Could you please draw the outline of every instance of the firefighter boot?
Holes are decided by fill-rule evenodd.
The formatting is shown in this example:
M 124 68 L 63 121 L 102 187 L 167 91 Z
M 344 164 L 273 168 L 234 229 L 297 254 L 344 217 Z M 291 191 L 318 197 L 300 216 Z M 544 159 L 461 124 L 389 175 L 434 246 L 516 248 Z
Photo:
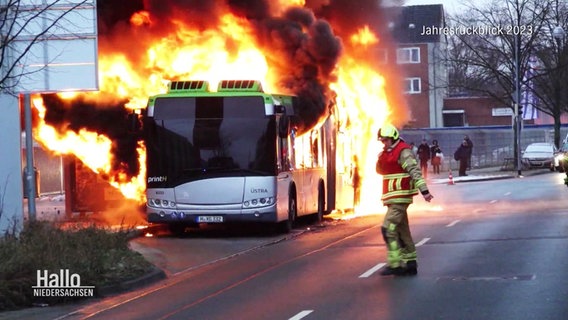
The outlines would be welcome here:
M 400 267 L 388 267 L 388 266 L 384 268 L 380 273 L 381 276 L 391 276 L 389 275 L 400 276 L 405 275 L 406 271 L 404 268 Z
M 415 260 L 411 260 L 406 263 L 406 267 L 405 271 L 406 275 L 410 275 L 412 276 L 417 275 L 417 261 Z

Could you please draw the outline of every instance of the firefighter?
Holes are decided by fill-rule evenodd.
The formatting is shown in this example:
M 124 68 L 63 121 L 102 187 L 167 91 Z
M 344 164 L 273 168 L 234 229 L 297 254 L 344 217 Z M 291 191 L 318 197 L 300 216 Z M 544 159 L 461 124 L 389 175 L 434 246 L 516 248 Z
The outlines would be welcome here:
M 426 201 L 430 202 L 433 198 L 429 191 L 415 157 L 409 145 L 399 137 L 399 131 L 392 125 L 386 124 L 378 132 L 378 140 L 384 144 L 384 150 L 379 154 L 376 169 L 377 173 L 383 175 L 383 193 L 381 199 L 387 208 L 382 227 L 382 234 L 388 250 L 387 267 L 381 271 L 381 275 L 417 275 L 417 255 L 416 250 L 409 227 L 407 209 L 413 201 L 413 197 L 420 192 Z

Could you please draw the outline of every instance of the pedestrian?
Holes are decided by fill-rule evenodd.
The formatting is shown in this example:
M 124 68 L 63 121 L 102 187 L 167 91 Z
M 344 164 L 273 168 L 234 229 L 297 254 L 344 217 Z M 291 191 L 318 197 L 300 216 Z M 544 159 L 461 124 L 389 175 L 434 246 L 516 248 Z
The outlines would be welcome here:
M 413 197 L 420 192 L 426 201 L 430 202 L 433 198 L 429 191 L 425 180 L 409 145 L 400 138 L 398 130 L 392 125 L 386 123 L 378 132 L 378 139 L 384 144 L 384 149 L 379 154 L 375 171 L 383 176 L 383 187 L 381 199 L 387 209 L 381 230 L 388 251 L 387 258 L 388 265 L 380 274 L 384 276 L 391 275 L 417 275 L 417 257 L 416 248 L 410 232 L 407 210 L 409 206 L 413 201 Z
M 421 171 L 424 178 L 427 178 L 428 168 L 428 161 L 429 161 L 431 157 L 430 152 L 430 147 L 428 144 L 426 139 L 423 139 L 421 144 L 418 146 L 417 153 L 419 159 Z
M 433 167 L 433 172 L 434 174 L 438 174 L 440 173 L 440 169 L 442 162 L 443 158 L 443 154 L 441 148 L 440 148 L 437 140 L 433 140 L 432 143 L 432 147 L 431 145 L 430 151 L 432 159 L 431 158 L 431 163 Z
M 415 144 L 416 143 L 412 142 L 410 143 L 411 149 L 415 157 L 417 157 L 417 153 L 418 149 Z
M 459 162 L 459 176 L 467 176 L 466 171 L 468 162 L 469 152 L 468 142 L 464 139 L 460 145 L 456 150 L 454 154 L 454 159 Z
M 470 139 L 468 135 L 464 135 L 464 140 L 466 141 L 467 153 L 467 170 L 471 170 L 471 160 L 473 147 L 473 143 L 471 139 Z

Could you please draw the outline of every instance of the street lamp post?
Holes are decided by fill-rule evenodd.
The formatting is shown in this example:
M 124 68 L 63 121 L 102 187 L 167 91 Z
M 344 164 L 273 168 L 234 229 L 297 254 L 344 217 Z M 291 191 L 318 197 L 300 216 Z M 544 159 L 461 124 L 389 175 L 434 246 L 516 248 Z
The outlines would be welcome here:
M 521 133 L 522 115 L 519 106 L 521 101 L 520 82 L 520 71 L 519 42 L 518 35 L 514 35 L 514 40 L 514 97 L 514 114 L 513 118 L 514 134 L 514 146 L 516 162 L 517 173 L 518 177 L 522 177 L 521 166 Z
M 563 59 L 563 41 L 565 36 L 565 32 L 563 28 L 558 24 L 552 31 L 552 36 L 556 42 L 556 64 L 555 69 L 556 69 L 553 73 L 554 77 L 553 81 L 555 90 L 554 95 L 554 112 L 555 116 L 554 123 L 554 142 L 559 148 L 560 138 L 560 116 L 563 105 L 565 103 L 565 99 L 561 95 L 559 91 L 562 86 L 563 88 L 563 81 L 565 81 L 565 66 L 564 64 L 566 60 Z

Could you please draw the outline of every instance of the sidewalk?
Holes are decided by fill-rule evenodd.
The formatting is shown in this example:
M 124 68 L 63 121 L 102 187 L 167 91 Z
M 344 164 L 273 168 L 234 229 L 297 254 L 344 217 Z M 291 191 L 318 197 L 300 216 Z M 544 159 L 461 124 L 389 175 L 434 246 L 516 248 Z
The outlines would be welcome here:
M 501 170 L 501 167 L 488 167 L 486 168 L 474 168 L 466 172 L 467 176 L 458 176 L 458 171 L 451 171 L 454 183 L 458 183 L 490 180 L 514 178 L 518 176 L 517 170 Z M 448 171 L 442 172 L 441 170 L 440 174 L 435 174 L 430 171 L 428 173 L 427 182 L 434 184 L 440 184 L 449 183 L 449 178 L 450 172 Z M 545 168 L 543 169 L 535 169 L 525 170 L 521 172 L 521 176 L 524 177 L 541 174 L 550 173 L 550 169 Z

